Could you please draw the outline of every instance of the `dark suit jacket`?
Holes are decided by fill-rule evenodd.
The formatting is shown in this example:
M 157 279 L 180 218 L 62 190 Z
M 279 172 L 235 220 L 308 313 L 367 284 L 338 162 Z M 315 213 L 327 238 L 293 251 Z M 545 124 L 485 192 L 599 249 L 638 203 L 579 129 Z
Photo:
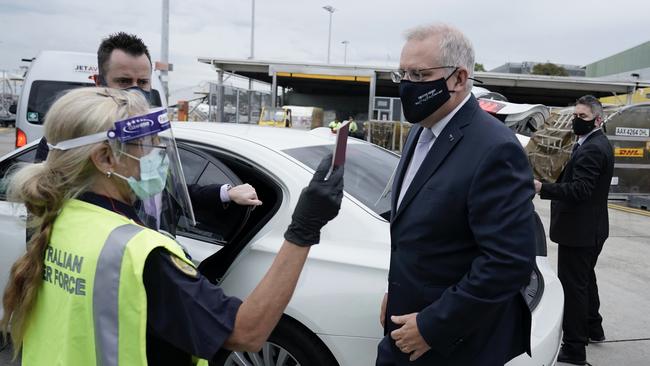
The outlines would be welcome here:
M 388 333 L 396 328 L 389 316 L 418 312 L 417 321 L 419 330 L 432 349 L 415 362 L 409 362 L 408 357 L 391 344 L 397 363 L 401 365 L 501 365 L 530 348 L 530 312 L 520 291 L 529 281 L 535 258 L 532 199 L 534 195 L 533 176 L 523 149 L 513 133 L 499 121 L 480 109 L 475 98 L 471 96 L 467 103 L 458 111 L 438 137 L 406 192 L 400 207 L 396 208 L 401 184 L 422 128 L 416 125 L 411 129 L 394 181 L 391 223 L 391 256 L 386 324 Z
M 540 193 L 542 199 L 551 199 L 551 215 L 550 236 L 551 240 L 562 245 L 573 246 L 589 246 L 602 245 L 609 235 L 609 227 L 607 201 L 614 167 L 613 149 L 608 139 L 602 131 L 598 130 L 589 136 L 572 156 L 556 183 L 543 183 Z

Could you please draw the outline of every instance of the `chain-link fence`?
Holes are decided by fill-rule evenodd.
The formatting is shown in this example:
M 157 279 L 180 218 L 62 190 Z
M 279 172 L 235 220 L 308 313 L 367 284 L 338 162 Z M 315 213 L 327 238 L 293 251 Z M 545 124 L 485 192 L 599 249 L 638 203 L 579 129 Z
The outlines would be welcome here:
M 210 83 L 209 87 L 208 106 L 209 104 L 208 120 L 214 122 L 243 123 L 251 123 L 256 124 L 259 120 L 262 108 L 270 106 L 271 97 L 270 93 L 261 91 L 249 90 L 228 85 L 220 86 L 215 83 Z
M 366 139 L 370 142 L 392 151 L 401 152 L 404 146 L 406 139 L 413 124 L 407 122 L 391 121 L 380 121 L 372 120 L 364 123 L 363 124 L 366 135 Z

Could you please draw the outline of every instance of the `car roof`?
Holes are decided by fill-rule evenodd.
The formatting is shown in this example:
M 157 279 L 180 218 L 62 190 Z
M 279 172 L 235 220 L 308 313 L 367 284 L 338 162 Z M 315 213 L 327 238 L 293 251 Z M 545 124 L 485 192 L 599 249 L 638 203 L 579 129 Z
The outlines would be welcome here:
M 280 151 L 288 149 L 324 145 L 332 145 L 335 141 L 336 135 L 331 132 L 329 128 L 323 127 L 308 130 L 257 125 L 252 124 L 219 123 L 207 122 L 174 122 L 173 127 L 174 131 L 179 131 L 185 136 L 189 135 L 211 133 L 230 136 L 253 142 L 267 147 L 271 149 Z M 348 144 L 362 144 L 366 142 L 352 138 L 348 138 Z

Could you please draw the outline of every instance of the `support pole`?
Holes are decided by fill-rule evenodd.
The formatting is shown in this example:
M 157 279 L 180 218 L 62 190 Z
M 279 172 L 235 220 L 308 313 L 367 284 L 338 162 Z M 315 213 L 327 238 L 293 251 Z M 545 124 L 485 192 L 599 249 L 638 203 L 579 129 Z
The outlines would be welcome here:
M 240 90 L 236 89 L 235 88 L 236 96 L 236 119 L 235 123 L 238 124 L 239 124 L 240 114 L 240 110 L 239 106 L 240 100 Z
M 248 123 L 257 123 L 257 121 L 253 122 L 252 117 L 253 119 L 253 113 L 252 109 L 253 105 L 253 79 L 249 77 L 248 94 Z
M 251 21 L 251 32 L 250 51 L 250 55 L 249 59 L 253 59 L 254 57 L 254 44 L 255 24 L 255 0 L 252 0 Z
M 635 91 L 636 88 L 632 87 L 628 87 L 627 98 L 626 103 L 627 105 L 631 105 L 633 102 L 633 98 Z
M 328 65 L 330 62 L 331 41 L 332 22 L 332 12 L 330 12 L 329 17 L 329 22 L 328 41 L 327 62 Z
M 372 130 L 370 121 L 372 120 L 372 115 L 374 107 L 374 100 L 376 92 L 376 72 L 373 72 L 373 74 L 370 78 L 369 92 L 368 117 L 368 122 L 367 141 L 371 143 L 371 134 Z
M 162 84 L 165 101 L 168 101 L 169 92 L 168 85 L 168 73 L 167 69 L 169 61 L 169 0 L 163 0 L 162 7 L 162 21 L 161 44 L 161 62 L 164 63 L 166 67 L 160 71 L 160 75 Z
M 277 75 L 275 71 L 273 71 L 272 79 L 271 94 L 271 108 L 275 108 L 277 105 Z
M 217 95 L 217 118 L 216 122 L 223 122 L 224 110 L 224 97 L 223 74 L 223 70 L 219 68 L 218 72 Z
M 329 22 L 328 39 L 327 60 L 327 64 L 331 63 L 330 62 L 331 39 L 332 27 L 332 15 L 333 13 L 336 9 L 330 5 L 329 5 L 321 7 L 329 13 Z

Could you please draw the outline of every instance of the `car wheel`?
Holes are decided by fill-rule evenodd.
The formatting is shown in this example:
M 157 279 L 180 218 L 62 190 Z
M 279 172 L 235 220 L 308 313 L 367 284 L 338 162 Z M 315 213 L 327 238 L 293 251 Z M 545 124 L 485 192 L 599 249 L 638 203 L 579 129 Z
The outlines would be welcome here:
M 294 320 L 287 317 L 283 317 L 259 352 L 242 352 L 220 351 L 217 356 L 215 362 L 210 362 L 211 366 L 284 366 L 339 366 L 329 351 L 316 336 Z

